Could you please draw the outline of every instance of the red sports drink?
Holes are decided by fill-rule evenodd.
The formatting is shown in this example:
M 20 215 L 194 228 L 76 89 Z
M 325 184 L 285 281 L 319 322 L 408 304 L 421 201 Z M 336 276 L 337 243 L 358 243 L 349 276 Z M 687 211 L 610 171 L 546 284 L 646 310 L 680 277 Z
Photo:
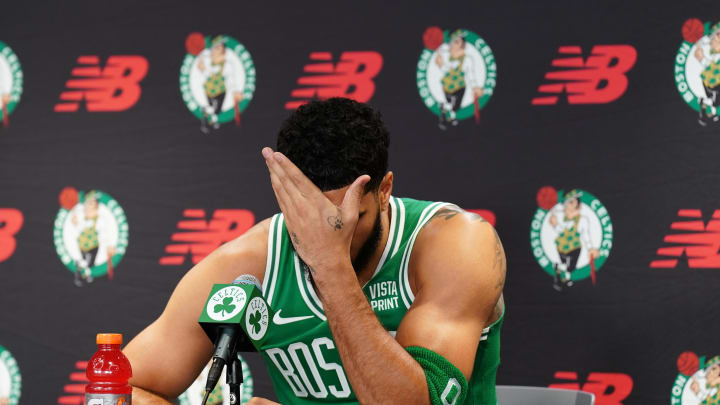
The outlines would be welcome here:
M 98 350 L 89 361 L 86 371 L 86 375 L 90 381 L 85 390 L 85 405 L 131 405 L 131 397 L 132 387 L 127 383 L 132 375 L 132 370 L 129 361 L 121 351 L 122 339 L 122 334 L 98 334 L 96 341 L 98 345 Z

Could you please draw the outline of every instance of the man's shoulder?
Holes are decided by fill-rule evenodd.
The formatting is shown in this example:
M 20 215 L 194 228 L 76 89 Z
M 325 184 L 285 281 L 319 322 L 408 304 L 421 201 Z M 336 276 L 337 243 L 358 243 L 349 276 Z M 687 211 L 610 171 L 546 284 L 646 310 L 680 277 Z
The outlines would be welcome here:
M 208 258 L 222 267 L 231 270 L 241 268 L 256 276 L 262 282 L 267 257 L 268 235 L 272 218 L 266 218 L 256 224 L 243 234 L 217 248 Z
M 484 256 L 490 251 L 494 256 L 496 250 L 502 250 L 501 244 L 493 226 L 479 215 L 471 212 L 466 211 L 453 204 L 445 204 L 435 212 L 431 218 L 425 223 L 418 234 L 412 253 L 412 262 L 417 263 L 415 272 L 423 272 L 425 268 L 432 272 L 437 271 L 438 266 L 444 267 L 453 262 L 463 262 Z M 472 266 L 467 268 L 472 274 L 477 270 Z M 455 274 L 459 276 L 459 267 Z

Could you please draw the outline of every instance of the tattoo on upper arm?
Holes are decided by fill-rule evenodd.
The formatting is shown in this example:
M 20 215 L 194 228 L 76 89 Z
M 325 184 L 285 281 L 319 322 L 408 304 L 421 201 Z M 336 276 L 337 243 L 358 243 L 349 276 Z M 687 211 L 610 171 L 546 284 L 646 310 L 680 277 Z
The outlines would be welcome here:
M 453 218 L 459 214 L 465 214 L 470 216 L 473 221 L 477 221 L 486 222 L 483 217 L 475 213 L 465 211 L 459 207 L 454 205 L 449 205 L 438 210 L 433 216 L 423 227 L 438 218 L 443 218 L 447 221 Z

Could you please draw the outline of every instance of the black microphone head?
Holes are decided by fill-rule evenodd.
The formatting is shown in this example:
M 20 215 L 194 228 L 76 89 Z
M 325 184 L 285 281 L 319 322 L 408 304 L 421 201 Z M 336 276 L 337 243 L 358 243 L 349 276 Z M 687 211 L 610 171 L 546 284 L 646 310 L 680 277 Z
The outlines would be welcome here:
M 245 275 L 241 275 L 234 280 L 232 284 L 242 284 L 255 285 L 262 293 L 262 288 L 260 283 L 257 277 L 247 274 L 243 274 Z

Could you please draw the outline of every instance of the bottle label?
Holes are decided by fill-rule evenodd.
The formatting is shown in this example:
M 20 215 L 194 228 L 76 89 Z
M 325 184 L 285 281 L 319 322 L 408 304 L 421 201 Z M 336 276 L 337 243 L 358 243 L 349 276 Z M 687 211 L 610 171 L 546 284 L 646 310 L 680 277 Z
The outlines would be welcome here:
M 99 394 L 85 393 L 85 405 L 131 405 L 131 395 L 127 394 Z

